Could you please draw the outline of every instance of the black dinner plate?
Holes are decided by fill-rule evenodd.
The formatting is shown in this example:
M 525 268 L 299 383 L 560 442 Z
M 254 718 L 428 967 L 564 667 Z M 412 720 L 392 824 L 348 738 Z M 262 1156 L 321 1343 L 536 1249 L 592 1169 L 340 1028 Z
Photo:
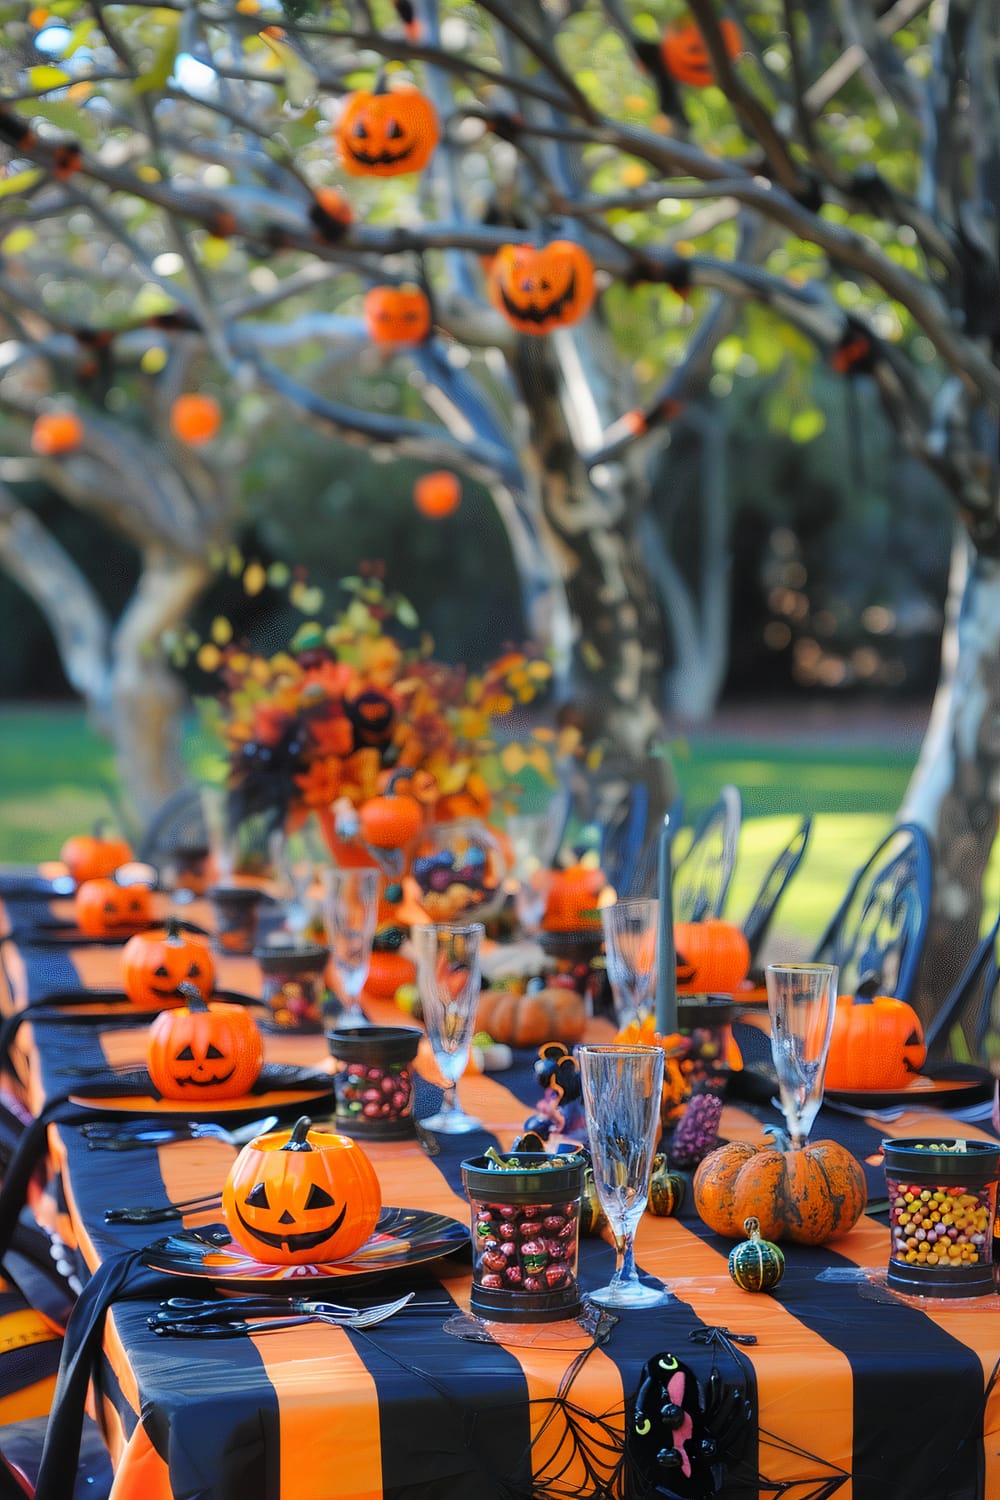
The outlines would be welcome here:
M 26 946 L 68 946 L 72 947 L 95 946 L 121 946 L 138 932 L 145 933 L 163 929 L 165 921 L 154 920 L 144 923 L 130 931 L 119 934 L 104 934 L 98 935 L 84 933 L 75 922 L 68 920 L 52 919 L 35 923 L 22 929 L 15 927 L 12 934 L 15 941 Z M 210 935 L 207 929 L 187 921 L 180 921 L 176 924 L 182 930 L 207 939 Z
M 983 1102 L 992 1097 L 994 1086 L 993 1075 L 986 1069 L 970 1064 L 957 1064 L 934 1075 L 918 1074 L 903 1088 L 895 1090 L 842 1090 L 827 1088 L 824 1096 L 830 1100 L 860 1108 L 880 1109 L 902 1106 L 957 1109 Z
M 177 1117 L 197 1123 L 280 1112 L 285 1114 L 300 1106 L 299 1113 L 308 1113 L 310 1106 L 320 1102 L 333 1102 L 333 1077 L 314 1069 L 279 1063 L 265 1063 L 256 1090 L 234 1098 L 199 1101 L 159 1098 L 145 1090 L 152 1087 L 147 1072 L 142 1068 L 90 1078 L 79 1078 L 67 1086 L 71 1103 L 83 1108 L 168 1119 Z
M 375 1230 L 369 1240 L 349 1258 L 334 1263 L 269 1265 L 248 1256 L 221 1226 L 176 1232 L 145 1248 L 144 1261 L 153 1270 L 184 1277 L 206 1280 L 226 1291 L 273 1291 L 276 1284 L 294 1284 L 313 1291 L 332 1290 L 345 1284 L 361 1285 L 402 1270 L 433 1262 L 468 1246 L 469 1227 L 452 1218 L 423 1210 L 383 1206 Z

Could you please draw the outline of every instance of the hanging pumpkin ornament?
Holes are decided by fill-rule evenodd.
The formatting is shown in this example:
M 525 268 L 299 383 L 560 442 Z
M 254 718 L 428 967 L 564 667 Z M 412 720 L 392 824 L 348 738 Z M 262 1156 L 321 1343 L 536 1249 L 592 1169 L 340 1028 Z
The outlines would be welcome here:
M 926 1058 L 926 1049 L 920 1019 L 910 1005 L 892 997 L 877 995 L 869 999 L 859 996 L 842 995 L 837 998 L 834 1022 L 825 1077 L 825 1088 L 837 1090 L 898 1090 L 904 1088 L 919 1072 Z
M 190 1101 L 239 1098 L 247 1094 L 259 1076 L 263 1060 L 263 1048 L 260 1033 L 249 1011 L 241 1006 L 217 1002 L 207 1003 L 195 986 L 183 982 L 177 987 L 186 1004 L 179 1008 L 162 1011 L 150 1025 L 147 1047 L 147 1066 L 153 1084 L 164 1098 Z
M 716 82 L 711 59 L 700 31 L 690 19 L 669 27 L 661 42 L 661 56 L 667 72 L 680 82 L 696 88 L 704 88 Z M 742 41 L 739 29 L 735 22 L 724 18 L 718 25 L 729 58 L 735 57 L 741 51 Z
M 403 283 L 397 286 L 375 286 L 367 292 L 364 299 L 364 315 L 368 334 L 373 342 L 383 344 L 416 344 L 427 338 L 432 329 L 432 315 L 430 302 L 425 292 L 415 283 Z
M 136 934 L 125 945 L 121 957 L 122 986 L 132 1003 L 145 1009 L 157 1009 L 181 1003 L 184 999 L 181 984 L 192 984 L 207 1000 L 214 988 L 214 965 L 208 944 L 199 936 L 182 931 L 176 919 L 169 919 L 165 929 Z
M 461 485 L 456 476 L 449 471 L 439 470 L 423 475 L 415 482 L 413 494 L 416 508 L 424 515 L 433 519 L 443 518 L 453 513 L 459 506 L 462 496 Z
M 429 99 L 413 86 L 402 86 L 389 90 L 357 91 L 348 95 L 335 130 L 335 138 L 344 170 L 350 175 L 388 177 L 421 170 L 427 165 L 439 138 L 437 116 Z
M 539 248 L 527 244 L 502 246 L 491 262 L 487 283 L 490 299 L 517 330 L 537 336 L 576 323 L 587 313 L 594 299 L 595 287 L 593 262 L 584 248 L 570 240 L 557 240 Z
M 83 881 L 78 887 L 74 899 L 74 914 L 78 926 L 83 933 L 95 937 L 126 937 L 149 925 L 152 919 L 151 904 L 151 887 L 144 885 L 121 886 L 110 876 Z
M 339 240 L 354 221 L 353 209 L 347 197 L 335 187 L 319 187 L 314 190 L 314 201 L 309 210 L 309 218 L 321 240 L 332 242 Z
M 219 431 L 221 424 L 221 408 L 215 398 L 197 393 L 185 393 L 176 398 L 170 410 L 170 426 L 173 436 L 179 441 L 193 447 L 203 446 L 212 441 Z
M 303 1115 L 292 1129 L 257 1137 L 237 1156 L 223 1190 L 222 1215 L 234 1241 L 255 1259 L 271 1264 L 319 1263 L 344 1259 L 364 1244 L 374 1230 L 381 1208 L 381 1193 L 377 1175 L 363 1149 L 350 1137 L 311 1129 L 310 1119 Z
M 107 826 L 102 820 L 94 825 L 93 834 L 73 836 L 62 845 L 60 858 L 77 884 L 88 880 L 112 875 L 119 867 L 132 859 L 132 849 L 128 842 L 121 836 L 104 831 Z
M 83 425 L 79 417 L 71 411 L 60 411 L 41 414 L 33 423 L 30 440 L 32 449 L 39 456 L 52 456 L 71 452 L 79 446 L 83 436 Z
M 683 1205 L 686 1194 L 686 1179 L 679 1173 L 671 1170 L 666 1153 L 657 1153 L 654 1157 L 648 1197 L 648 1209 L 654 1216 L 667 1217 L 675 1215 Z
M 753 1216 L 748 1216 L 744 1222 L 744 1230 L 750 1238 L 733 1247 L 728 1259 L 729 1274 L 738 1287 L 747 1292 L 769 1291 L 781 1281 L 784 1272 L 785 1262 L 783 1253 L 777 1245 L 761 1237 L 759 1220 Z

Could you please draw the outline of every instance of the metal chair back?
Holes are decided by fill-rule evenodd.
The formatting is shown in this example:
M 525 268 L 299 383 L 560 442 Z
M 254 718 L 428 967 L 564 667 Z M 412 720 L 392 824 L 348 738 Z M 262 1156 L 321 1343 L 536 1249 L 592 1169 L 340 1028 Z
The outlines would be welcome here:
M 954 1061 L 957 1052 L 963 1061 L 968 1057 L 978 1062 L 986 1061 L 986 1037 L 991 1028 L 993 1006 L 999 977 L 996 950 L 1000 921 L 999 915 L 990 930 L 975 947 L 961 975 L 925 1030 L 928 1062 Z M 961 1041 L 956 1048 L 955 1028 L 961 1029 Z
M 778 904 L 790 881 L 800 866 L 808 844 L 812 827 L 812 816 L 806 815 L 766 873 L 742 924 L 750 951 L 751 969 L 755 965 L 773 920 Z
M 696 922 L 722 916 L 736 860 L 742 815 L 742 803 L 739 791 L 734 785 L 726 784 L 713 804 L 703 812 L 695 826 L 691 842 L 674 869 L 672 883 L 674 920 L 678 922 Z

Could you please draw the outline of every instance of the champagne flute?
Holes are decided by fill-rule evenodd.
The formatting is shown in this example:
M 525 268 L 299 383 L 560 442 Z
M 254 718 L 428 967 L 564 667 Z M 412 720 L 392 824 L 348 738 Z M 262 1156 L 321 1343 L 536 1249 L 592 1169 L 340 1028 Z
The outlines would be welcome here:
M 600 909 L 609 982 L 611 986 L 619 1030 L 635 1020 L 641 1021 L 652 1012 L 656 977 L 657 934 L 659 903 L 655 898 L 630 898 Z
M 822 1101 L 825 1070 L 836 1010 L 838 967 L 830 964 L 812 963 L 768 964 L 765 973 L 771 1030 L 771 1053 L 778 1081 L 781 1104 L 793 1149 L 803 1148 Z
M 659 1135 L 664 1056 L 660 1047 L 583 1044 L 577 1049 L 596 1192 L 614 1235 L 617 1261 L 610 1283 L 588 1294 L 593 1301 L 615 1308 L 642 1308 L 663 1305 L 671 1299 L 665 1287 L 651 1287 L 639 1282 L 634 1259 L 634 1234 L 646 1204 L 655 1151 Z
M 437 1064 L 446 1081 L 441 1108 L 436 1114 L 419 1122 L 431 1131 L 450 1134 L 483 1129 L 481 1122 L 465 1113 L 458 1104 L 457 1083 L 469 1061 L 480 990 L 479 949 L 485 929 L 480 922 L 463 926 L 442 924 L 412 927 L 411 938 L 417 956 L 418 982 L 424 1021 Z
M 337 1022 L 338 1027 L 363 1027 L 371 1024 L 361 1007 L 359 997 L 367 979 L 377 918 L 380 871 L 373 867 L 344 868 L 334 867 L 323 870 L 324 896 L 323 907 L 326 932 L 337 983 L 337 990 L 344 1009 Z
M 536 937 L 540 931 L 553 872 L 551 867 L 559 832 L 559 822 L 556 808 L 544 812 L 524 814 L 511 814 L 506 818 L 505 829 L 514 855 L 511 874 L 516 884 L 514 899 L 520 928 L 528 937 Z

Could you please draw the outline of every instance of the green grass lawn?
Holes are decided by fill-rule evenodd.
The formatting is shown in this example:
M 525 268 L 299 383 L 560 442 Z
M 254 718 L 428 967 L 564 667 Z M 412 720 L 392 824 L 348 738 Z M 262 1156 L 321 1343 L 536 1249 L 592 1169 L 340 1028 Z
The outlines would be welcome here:
M 744 811 L 739 860 L 727 912 L 737 922 L 744 916 L 767 868 L 806 811 L 814 814 L 813 834 L 806 856 L 779 909 L 779 921 L 769 947 L 784 942 L 790 955 L 807 950 L 818 935 L 848 879 L 893 820 L 912 768 L 912 753 L 884 744 L 797 747 L 764 741 L 695 736 L 675 746 L 675 762 L 688 813 L 692 816 L 713 800 L 722 784 L 732 781 L 742 792 Z M 115 787 L 114 762 L 107 744 L 89 728 L 78 709 L 6 708 L 0 716 L 0 862 L 30 862 L 55 856 L 66 835 L 85 829 L 112 808 L 107 789 Z M 192 728 L 191 745 L 195 754 L 198 740 Z

